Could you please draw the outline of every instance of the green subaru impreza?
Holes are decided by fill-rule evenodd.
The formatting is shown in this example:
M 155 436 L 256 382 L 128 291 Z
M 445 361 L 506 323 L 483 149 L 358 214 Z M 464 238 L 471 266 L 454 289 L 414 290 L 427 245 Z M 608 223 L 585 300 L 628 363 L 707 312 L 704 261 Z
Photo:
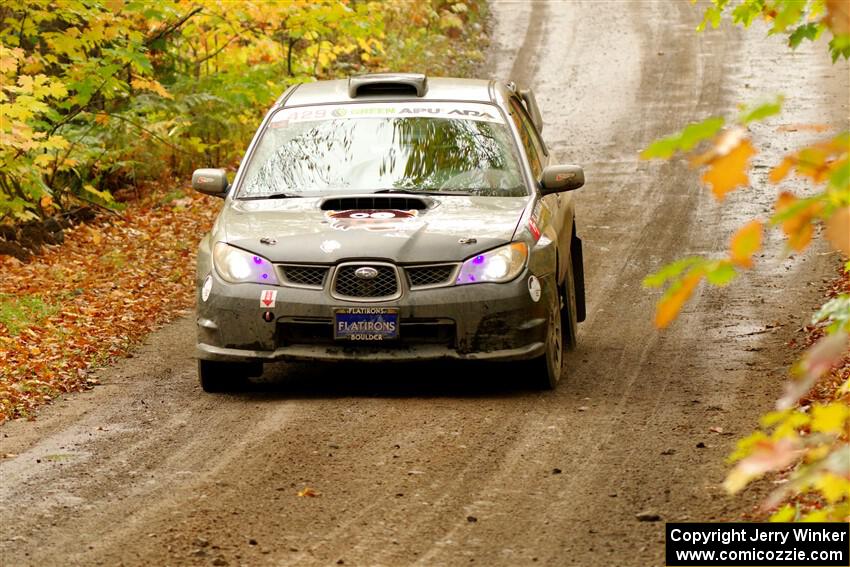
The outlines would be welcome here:
M 417 74 L 376 74 L 292 86 L 265 116 L 231 185 L 221 169 L 199 169 L 192 175 L 195 190 L 225 199 L 212 231 L 199 243 L 197 308 L 199 375 L 204 391 L 232 389 L 248 377 L 261 374 L 265 361 L 409 361 L 443 359 L 490 360 L 529 360 L 531 380 L 552 388 L 562 376 L 563 350 L 575 346 L 577 322 L 584 320 L 585 308 L 581 242 L 576 234 L 572 190 L 584 185 L 583 169 L 573 165 L 550 165 L 549 152 L 540 135 L 542 120 L 532 91 L 495 81 L 427 77 Z

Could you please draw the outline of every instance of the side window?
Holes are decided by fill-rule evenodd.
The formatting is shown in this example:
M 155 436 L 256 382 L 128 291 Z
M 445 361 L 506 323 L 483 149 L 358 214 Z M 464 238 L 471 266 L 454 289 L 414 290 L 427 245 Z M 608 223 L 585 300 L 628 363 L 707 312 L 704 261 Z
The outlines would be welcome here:
M 511 97 L 510 102 L 512 109 L 511 116 L 515 123 L 525 150 L 528 156 L 533 174 L 536 179 L 540 179 L 543 167 L 542 166 L 541 156 L 544 152 L 542 146 L 537 138 L 532 125 L 520 103 L 515 99 Z
M 539 133 L 533 124 L 531 117 L 526 108 L 520 101 L 517 101 L 519 104 L 521 118 L 528 128 L 532 142 L 538 151 L 538 154 L 542 156 L 544 155 L 548 156 L 549 154 Z

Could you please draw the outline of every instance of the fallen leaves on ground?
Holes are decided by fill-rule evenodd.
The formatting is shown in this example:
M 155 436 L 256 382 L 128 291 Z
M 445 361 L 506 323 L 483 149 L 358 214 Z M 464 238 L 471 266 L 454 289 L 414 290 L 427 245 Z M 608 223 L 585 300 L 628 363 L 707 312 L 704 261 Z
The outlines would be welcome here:
M 219 208 L 214 200 L 184 189 L 179 200 L 162 190 L 155 191 L 140 202 L 132 205 L 120 216 L 104 216 L 86 225 L 79 225 L 67 231 L 64 244 L 51 248 L 26 265 L 10 257 L 0 257 L 0 309 L 5 305 L 12 309 L 27 299 L 47 307 L 37 312 L 32 311 L 25 325 L 12 329 L 0 319 L 0 422 L 17 417 L 32 417 L 35 409 L 61 393 L 90 388 L 98 382 L 90 376 L 91 371 L 128 352 L 151 331 L 185 312 L 194 302 L 195 248 L 202 235 L 208 231 Z
M 798 405 L 802 406 L 828 402 L 839 399 L 844 399 L 850 405 L 850 391 L 842 391 L 841 387 L 850 381 L 850 353 L 846 349 L 842 358 L 829 361 L 826 371 L 808 392 L 799 400 Z M 803 329 L 805 335 L 801 341 L 792 341 L 791 346 L 808 349 L 821 342 L 826 335 L 824 325 L 806 325 Z M 834 279 L 829 282 L 826 295 L 829 299 L 844 294 L 850 293 L 850 274 L 842 269 Z

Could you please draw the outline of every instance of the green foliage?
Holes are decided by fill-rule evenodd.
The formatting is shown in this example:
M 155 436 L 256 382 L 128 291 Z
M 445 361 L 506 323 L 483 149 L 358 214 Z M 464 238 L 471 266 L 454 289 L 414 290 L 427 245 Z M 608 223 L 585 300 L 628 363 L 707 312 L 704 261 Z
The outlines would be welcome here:
M 844 293 L 826 302 L 811 319 L 813 324 L 822 325 L 827 334 L 810 347 L 792 369 L 793 379 L 787 383 L 784 394 L 777 402 L 778 411 L 767 414 L 762 420 L 762 428 L 740 442 L 731 459 L 736 464 L 727 477 L 724 487 L 734 494 L 762 475 L 792 467 L 788 480 L 766 500 L 765 510 L 806 495 L 821 502 L 822 508 L 815 510 L 793 504 L 784 505 L 771 518 L 776 521 L 846 521 L 850 512 L 850 464 L 847 434 L 850 429 L 850 413 L 846 397 L 850 392 L 849 380 L 826 402 L 810 402 L 810 411 L 797 406 L 816 383 L 847 355 L 850 330 L 850 294 Z M 811 196 L 799 198 L 788 192 L 779 193 L 771 223 L 779 226 L 788 238 L 788 250 L 803 251 L 815 233 L 815 222 L 821 222 L 826 226 L 822 236 L 838 251 L 850 257 L 850 135 L 843 133 L 788 155 L 769 172 L 771 183 L 780 184 L 790 173 L 809 180 L 817 189 Z M 728 260 L 688 257 L 665 266 L 643 280 L 646 287 L 667 287 L 657 306 L 655 324 L 662 329 L 671 323 L 703 278 L 713 285 L 726 285 L 736 276 L 736 267 L 751 268 L 753 255 L 762 247 L 762 225 L 761 221 L 750 221 L 731 238 Z M 736 148 L 749 143 L 741 125 L 716 135 L 708 152 L 691 158 L 692 163 L 709 165 L 718 175 L 733 178 L 743 174 L 746 181 L 745 163 L 724 161 L 724 156 L 732 155 Z M 740 123 L 763 119 L 779 112 L 778 103 L 770 103 L 742 113 Z
M 824 28 L 816 23 L 811 22 L 798 26 L 789 36 L 789 46 L 793 49 L 797 47 L 805 40 L 815 41 L 823 31 Z
M 724 14 L 730 12 L 733 23 L 749 28 L 755 20 L 763 20 L 769 23 L 769 34 L 785 34 L 788 38 L 788 44 L 793 50 L 805 40 L 815 41 L 826 30 L 833 36 L 828 45 L 833 61 L 841 57 L 850 59 L 850 25 L 847 21 L 850 11 L 846 0 L 712 0 L 711 5 L 705 10 L 702 21 L 696 29 L 703 32 L 709 25 L 715 29 L 721 24 Z
M 666 285 L 674 286 L 689 276 L 695 276 L 704 277 L 713 285 L 722 287 L 728 284 L 738 275 L 733 262 L 725 260 L 715 260 L 694 256 L 681 259 L 664 266 L 658 271 L 644 278 L 642 283 L 644 287 L 651 288 L 662 287 Z
M 664 266 L 658 271 L 644 278 L 643 282 L 643 286 L 652 288 L 661 287 L 670 281 L 675 280 L 685 272 L 694 269 L 700 269 L 704 266 L 705 260 L 701 257 L 693 256 L 680 259 Z
M 484 52 L 487 42 L 483 24 L 486 16 L 486 1 L 431 0 L 416 2 L 390 2 L 384 4 L 385 17 L 389 27 L 405 21 L 404 34 L 388 28 L 385 40 L 386 55 L 378 56 L 378 63 L 383 67 L 400 71 L 422 72 L 436 76 L 466 76 L 473 73 L 476 66 L 484 62 Z M 390 64 L 390 56 L 396 59 L 396 65 Z
M 787 478 L 766 500 L 763 510 L 776 509 L 772 521 L 847 521 L 850 517 L 850 404 L 850 382 L 844 374 L 843 386 L 818 392 L 815 384 L 847 358 L 850 333 L 850 294 L 844 293 L 826 302 L 812 318 L 813 325 L 820 325 L 826 334 L 809 347 L 792 368 L 792 376 L 776 406 L 778 410 L 764 415 L 759 429 L 739 442 L 729 461 L 735 464 L 723 484 L 729 493 L 737 493 L 754 480 L 774 471 L 786 471 Z M 816 224 L 825 225 L 821 234 L 836 251 L 850 258 L 850 133 L 844 132 L 787 155 L 769 171 L 769 183 L 780 184 L 791 174 L 808 181 L 813 186 L 804 199 L 784 190 L 778 194 L 770 224 L 780 227 L 787 237 L 787 251 L 804 251 L 816 234 Z M 668 158 L 679 152 L 689 152 L 701 141 L 711 139 L 710 149 L 701 154 L 689 156 L 692 166 L 707 168 L 702 177 L 720 200 L 730 190 L 749 185 L 749 158 L 756 153 L 745 126 L 780 113 L 782 99 L 741 111 L 736 125 L 722 130 L 723 121 L 697 123 L 674 135 L 656 141 L 640 155 L 644 158 Z M 814 40 L 827 29 L 833 36 L 829 46 L 833 59 L 850 56 L 850 5 L 844 0 L 713 0 L 699 29 L 719 25 L 725 12 L 731 10 L 733 22 L 747 27 L 760 17 L 771 21 L 770 34 L 787 33 L 792 49 L 805 39 Z M 736 276 L 736 268 L 750 268 L 753 256 L 762 246 L 763 223 L 754 219 L 743 227 L 731 238 L 728 259 L 685 258 L 669 264 L 644 280 L 646 287 L 667 287 L 656 308 L 655 325 L 662 328 L 670 324 L 703 278 L 713 285 L 726 285 Z M 801 502 L 818 502 L 814 508 Z
M 184 176 L 198 166 L 231 166 L 237 162 L 265 110 L 290 84 L 378 70 L 405 69 L 434 72 L 470 72 L 469 64 L 484 57 L 458 38 L 479 38 L 484 0 L 412 2 L 405 0 L 368 1 L 340 0 L 245 1 L 201 0 L 62 2 L 55 0 L 7 0 L 0 7 L 0 218 L 23 220 L 47 215 L 80 199 L 114 207 L 111 190 L 170 174 Z
M 850 333 L 850 294 L 840 294 L 822 305 L 812 318 L 812 324 L 827 323 L 827 332 L 834 333 L 841 331 Z
M 678 152 L 686 152 L 691 150 L 703 141 L 712 138 L 723 128 L 725 121 L 722 117 L 712 117 L 702 121 L 687 125 L 682 131 L 655 141 L 640 154 L 643 159 L 659 158 L 666 159 L 671 157 Z
M 850 59 L 850 34 L 836 35 L 828 43 L 833 62 L 837 61 L 841 56 L 845 59 Z
M 740 123 L 745 124 L 756 121 L 762 121 L 769 117 L 779 114 L 782 108 L 783 97 L 779 96 L 775 101 L 764 103 L 753 108 L 744 108 L 739 120 Z
M 702 142 L 715 138 L 727 123 L 723 117 L 716 116 L 697 122 L 686 125 L 681 131 L 654 141 L 639 155 L 643 159 L 668 159 L 678 153 L 688 153 L 698 146 Z M 746 125 L 751 122 L 763 120 L 781 112 L 783 100 L 781 96 L 772 101 L 760 104 L 754 107 L 744 107 L 737 120 L 739 124 Z
M 739 274 L 731 263 L 721 262 L 717 262 L 715 268 L 706 272 L 706 280 L 711 284 L 718 287 L 722 287 L 729 284 Z

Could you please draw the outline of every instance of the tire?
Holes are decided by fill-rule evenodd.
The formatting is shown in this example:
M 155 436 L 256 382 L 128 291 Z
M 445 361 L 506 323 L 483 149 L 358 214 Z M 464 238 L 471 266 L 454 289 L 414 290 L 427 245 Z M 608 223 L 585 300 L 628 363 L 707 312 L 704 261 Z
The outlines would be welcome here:
M 218 362 L 220 361 L 198 360 L 198 376 L 201 387 L 205 392 L 214 393 L 236 391 L 244 387 L 249 376 L 258 376 L 262 374 L 262 363 Z
M 557 293 L 550 299 L 547 317 L 547 329 L 545 339 L 545 349 L 542 355 L 531 361 L 536 381 L 541 389 L 554 389 L 560 380 L 563 372 L 564 332 L 562 322 L 561 293 Z
M 575 225 L 573 225 L 573 233 L 570 248 L 570 255 L 571 261 L 570 266 L 572 270 L 576 305 L 575 313 L 577 322 L 583 322 L 586 318 L 586 297 L 584 279 L 582 241 L 575 235 Z
M 576 274 L 574 270 L 572 261 L 568 262 L 569 270 L 565 277 L 565 281 L 561 290 L 561 298 L 562 324 L 564 335 L 563 343 L 566 349 L 572 351 L 577 347 L 577 338 L 579 317 L 578 300 L 576 286 Z

